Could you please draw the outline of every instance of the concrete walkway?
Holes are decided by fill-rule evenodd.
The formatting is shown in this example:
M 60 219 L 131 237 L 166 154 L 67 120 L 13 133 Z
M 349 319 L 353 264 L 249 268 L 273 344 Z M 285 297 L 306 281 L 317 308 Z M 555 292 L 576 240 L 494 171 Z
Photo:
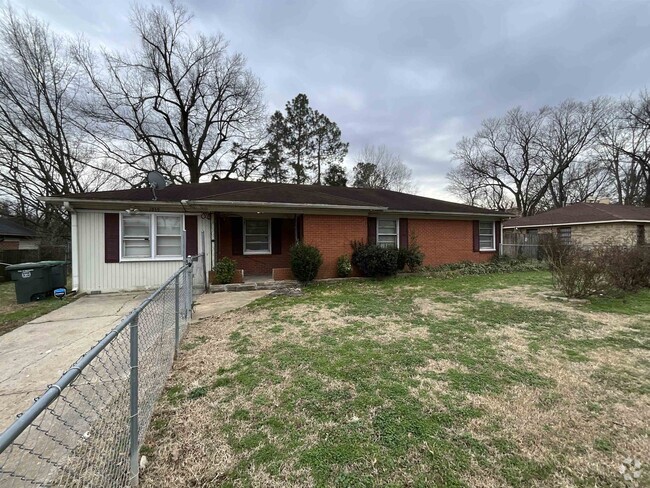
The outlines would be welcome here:
M 150 292 L 136 292 L 128 294 L 110 294 L 85 296 L 65 306 L 38 318 L 0 337 L 0 433 L 15 420 L 16 415 L 27 409 L 36 397 L 44 392 L 48 384 L 54 383 L 76 360 L 93 346 L 125 316 L 145 299 Z M 245 305 L 272 292 L 272 290 L 257 290 L 237 293 L 204 294 L 196 298 L 193 320 L 199 320 L 218 315 Z
M 248 304 L 257 299 L 267 295 L 273 292 L 273 290 L 257 290 L 253 291 L 243 291 L 236 293 L 212 293 L 199 296 L 196 300 L 193 316 L 193 320 L 199 320 L 210 317 L 219 315 L 234 309 L 240 308 Z
M 33 399 L 44 392 L 47 385 L 55 382 L 76 360 L 93 346 L 125 316 L 148 296 L 149 292 L 134 292 L 127 294 L 111 294 L 83 296 L 67 305 L 40 317 L 0 337 L 0 432 L 10 425 L 16 417 L 33 403 Z

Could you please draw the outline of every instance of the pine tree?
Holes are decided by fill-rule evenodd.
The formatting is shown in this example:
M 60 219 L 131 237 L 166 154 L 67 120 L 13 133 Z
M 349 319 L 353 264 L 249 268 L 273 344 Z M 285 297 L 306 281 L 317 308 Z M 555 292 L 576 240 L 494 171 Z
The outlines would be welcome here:
M 266 145 L 266 155 L 263 162 L 262 180 L 278 183 L 282 183 L 288 181 L 288 170 L 284 155 L 284 150 L 286 135 L 286 126 L 284 118 L 281 112 L 277 111 L 271 116 L 267 131 L 269 139 Z
M 293 169 L 294 173 L 292 181 L 298 184 L 305 184 L 308 180 L 307 169 L 310 165 L 313 157 L 314 143 L 312 136 L 312 124 L 313 114 L 310 108 L 308 99 L 305 94 L 299 94 L 292 100 L 286 104 L 286 116 L 284 119 L 286 131 L 286 135 L 284 139 L 284 147 L 287 153 L 289 160 L 289 165 Z
M 342 142 L 340 128 L 326 116 L 312 109 L 306 94 L 299 94 L 285 105 L 286 116 L 277 110 L 271 117 L 267 129 L 268 139 L 262 177 L 265 181 L 283 182 L 290 180 L 295 183 L 302 184 L 311 183 L 322 184 L 328 167 L 341 164 L 348 151 L 348 143 Z M 340 181 L 340 175 L 345 176 L 345 171 L 341 169 L 335 181 Z M 289 172 L 293 173 L 289 179 Z
M 339 186 L 343 187 L 347 186 L 347 176 L 346 172 L 344 168 L 341 164 L 335 163 L 330 165 L 325 175 L 324 180 L 324 184 L 330 186 Z
M 325 167 L 341 163 L 348 152 L 348 143 L 341 142 L 341 132 L 337 124 L 333 122 L 325 115 L 315 111 L 312 118 L 312 130 L 314 145 L 314 159 L 310 169 L 315 173 L 314 178 L 314 183 L 320 185 L 325 171 Z

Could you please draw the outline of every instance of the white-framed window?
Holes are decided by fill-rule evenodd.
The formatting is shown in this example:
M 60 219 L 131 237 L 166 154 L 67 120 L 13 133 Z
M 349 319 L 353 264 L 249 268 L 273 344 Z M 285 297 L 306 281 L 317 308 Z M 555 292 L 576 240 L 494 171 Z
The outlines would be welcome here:
M 494 221 L 479 221 L 479 251 L 495 251 L 495 226 Z
M 256 254 L 271 254 L 271 219 L 244 219 L 243 232 L 243 251 L 245 255 Z
M 377 246 L 389 248 L 399 248 L 399 219 L 377 219 Z
M 137 260 L 173 260 L 182 259 L 182 246 L 183 216 L 178 214 L 120 214 L 121 218 L 120 230 L 121 240 L 120 258 L 122 261 Z

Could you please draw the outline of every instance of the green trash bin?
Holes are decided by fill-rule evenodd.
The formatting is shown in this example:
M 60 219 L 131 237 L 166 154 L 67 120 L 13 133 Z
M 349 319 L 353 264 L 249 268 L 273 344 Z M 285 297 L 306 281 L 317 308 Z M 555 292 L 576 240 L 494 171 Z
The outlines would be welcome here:
M 62 288 L 66 287 L 67 281 L 67 265 L 66 261 L 42 261 L 38 264 L 45 264 L 49 266 L 50 278 L 50 291 L 58 288 Z
M 51 275 L 50 271 L 51 265 L 38 262 L 32 263 L 24 263 L 7 266 L 7 271 L 11 273 L 11 278 L 15 283 L 16 298 L 18 303 L 27 303 L 33 300 L 44 299 L 52 289 L 51 284 Z

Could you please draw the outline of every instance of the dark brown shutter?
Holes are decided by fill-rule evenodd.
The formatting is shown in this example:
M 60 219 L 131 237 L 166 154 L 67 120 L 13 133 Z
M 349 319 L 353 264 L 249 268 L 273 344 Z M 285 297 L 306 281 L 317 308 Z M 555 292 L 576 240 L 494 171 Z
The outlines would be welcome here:
M 273 218 L 271 221 L 271 242 L 272 254 L 277 255 L 282 254 L 282 235 L 283 219 L 277 218 Z
M 477 253 L 480 249 L 479 227 L 479 221 L 474 219 L 473 224 L 473 251 Z
M 498 255 L 500 253 L 501 233 L 501 221 L 495 221 L 494 227 L 495 237 L 495 247 Z
M 243 218 L 239 217 L 233 217 L 230 219 L 231 223 L 232 249 L 232 255 L 243 255 Z
M 194 256 L 198 254 L 198 220 L 197 216 L 185 215 L 186 246 L 186 254 L 190 256 Z
M 399 218 L 399 247 L 403 249 L 407 249 L 409 245 L 408 220 L 407 218 Z
M 304 217 L 303 215 L 299 215 L 295 218 L 297 218 L 297 237 L 299 241 L 303 241 L 304 239 Z
M 367 221 L 368 225 L 368 244 L 376 244 L 377 228 L 377 218 L 373 217 L 368 217 Z
M 105 251 L 105 263 L 119 263 L 120 243 L 120 221 L 118 213 L 104 213 Z

